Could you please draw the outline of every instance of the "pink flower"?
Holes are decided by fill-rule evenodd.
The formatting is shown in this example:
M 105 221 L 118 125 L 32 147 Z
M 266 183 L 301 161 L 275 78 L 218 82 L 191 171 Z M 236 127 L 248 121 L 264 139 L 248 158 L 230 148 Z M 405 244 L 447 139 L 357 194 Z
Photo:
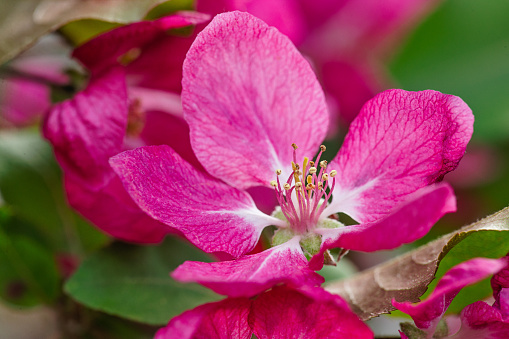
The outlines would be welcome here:
M 364 103 L 390 84 L 383 62 L 394 50 L 413 26 L 440 1 L 414 0 L 317 0 L 197 0 L 197 10 L 204 13 L 216 14 L 225 11 L 237 10 L 246 11 L 260 18 L 270 25 L 274 26 L 290 38 L 303 54 L 310 58 L 321 81 L 332 107 L 333 119 L 338 114 L 344 122 L 349 123 L 355 118 Z M 330 128 L 337 128 L 334 123 Z
M 187 125 L 183 119 L 180 99 L 182 62 L 193 38 L 178 37 L 167 34 L 168 29 L 183 27 L 208 19 L 208 15 L 186 12 L 148 22 L 139 22 L 118 28 L 99 36 L 76 49 L 73 54 L 91 73 L 91 78 L 86 89 L 71 99 L 54 106 L 47 115 L 43 128 L 44 135 L 53 144 L 56 157 L 63 169 L 65 186 L 69 202 L 78 211 L 102 230 L 118 238 L 130 241 L 146 243 L 159 242 L 168 232 L 173 234 L 176 230 L 148 217 L 132 200 L 107 162 L 110 157 L 132 147 L 155 144 L 168 144 L 185 156 L 186 160 L 199 165 L 190 147 Z
M 455 199 L 451 188 L 445 183 L 433 184 L 458 165 L 472 132 L 473 117 L 471 111 L 461 99 L 434 91 L 412 92 L 392 90 L 380 94 L 366 104 L 352 125 L 339 154 L 329 163 L 321 160 L 324 147 L 313 161 L 308 157 L 318 150 L 327 130 L 328 115 L 323 93 L 308 63 L 285 36 L 251 15 L 243 12 L 219 14 L 198 36 L 189 51 L 184 64 L 182 97 L 185 118 L 190 127 L 191 143 L 195 154 L 208 173 L 197 170 L 168 146 L 144 147 L 124 152 L 109 161 L 134 201 L 153 218 L 180 231 L 195 245 L 207 252 L 225 252 L 238 259 L 213 263 L 186 262 L 171 275 L 179 281 L 197 281 L 219 293 L 237 297 L 254 295 L 278 283 L 316 285 L 323 279 L 312 270 L 321 269 L 327 249 L 334 247 L 368 251 L 394 248 L 423 236 L 442 215 L 455 210 Z M 281 204 L 271 216 L 257 209 L 246 189 L 259 185 L 272 186 Z M 263 229 L 271 224 L 277 227 L 272 248 L 253 255 L 245 256 L 256 244 Z M 341 212 L 346 213 L 361 224 L 346 227 L 328 216 Z M 308 265 L 307 256 L 312 258 Z
M 476 258 L 457 265 L 447 272 L 438 283 L 432 294 L 425 300 L 415 304 L 408 302 L 399 303 L 393 300 L 393 305 L 401 311 L 410 315 L 418 328 L 407 327 L 401 334 L 403 338 L 447 338 L 451 337 L 465 339 L 501 339 L 509 337 L 509 276 L 508 257 L 500 259 L 494 259 Z M 492 286 L 494 291 L 495 303 L 491 306 L 481 300 L 464 308 L 459 319 L 453 316 L 442 319 L 447 309 L 460 290 L 485 278 L 494 273 L 498 273 L 492 278 Z
M 268 338 L 272 339 L 301 338 L 313 339 L 330 338 L 366 339 L 373 338 L 373 333 L 349 308 L 346 302 L 336 295 L 332 295 L 319 288 L 305 288 L 297 290 L 281 286 L 259 295 L 256 299 L 240 298 L 230 298 L 217 302 L 203 305 L 182 314 L 171 320 L 167 326 L 157 332 L 155 339 L 164 339 L 177 338 L 181 339 L 202 338 L 207 338 L 211 339 L 222 338 L 250 339 L 254 333 L 258 339 Z
M 65 71 L 73 66 L 68 56 L 69 48 L 55 35 L 48 35 L 40 40 L 37 44 L 10 62 L 5 67 L 5 71 L 9 76 L 0 81 L 0 127 L 21 127 L 35 123 L 51 105 L 51 90 L 50 85 L 63 86 L 71 82 Z

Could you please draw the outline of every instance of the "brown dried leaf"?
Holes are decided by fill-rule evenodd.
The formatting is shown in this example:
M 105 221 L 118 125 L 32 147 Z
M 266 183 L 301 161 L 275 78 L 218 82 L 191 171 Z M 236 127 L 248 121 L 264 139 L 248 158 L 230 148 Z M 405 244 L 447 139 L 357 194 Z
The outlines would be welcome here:
M 95 19 L 118 23 L 127 23 L 140 20 L 145 16 L 150 9 L 167 0 L 38 0 L 0 0 L 0 64 L 12 58 L 28 47 L 43 35 L 60 27 L 72 21 L 82 19 Z
M 405 254 L 389 261 L 362 272 L 348 279 L 326 284 L 325 289 L 332 293 L 339 294 L 348 301 L 353 311 L 357 313 L 361 319 L 366 320 L 391 311 L 395 309 L 391 304 L 391 300 L 417 302 L 435 276 L 439 264 L 446 254 L 454 247 L 467 237 L 478 231 L 509 231 L 509 207 L 479 221 L 455 231 Z

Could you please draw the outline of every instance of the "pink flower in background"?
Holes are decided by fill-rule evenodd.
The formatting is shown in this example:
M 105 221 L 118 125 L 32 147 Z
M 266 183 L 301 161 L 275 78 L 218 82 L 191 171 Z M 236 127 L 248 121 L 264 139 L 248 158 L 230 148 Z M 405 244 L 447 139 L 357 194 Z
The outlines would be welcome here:
M 178 338 L 182 339 L 201 338 L 226 338 L 251 339 L 254 333 L 258 339 L 280 339 L 295 338 L 318 339 L 325 338 L 366 339 L 373 338 L 373 333 L 349 308 L 346 302 L 336 295 L 331 294 L 319 288 L 292 289 L 287 287 L 279 286 L 263 293 L 255 299 L 241 298 L 230 298 L 217 302 L 203 305 L 182 314 L 171 320 L 167 326 L 157 332 L 155 339 L 163 339 Z
M 184 116 L 190 127 L 191 142 L 194 153 L 208 173 L 196 169 L 168 146 L 141 147 L 115 156 L 109 161 L 134 201 L 153 218 L 180 231 L 195 245 L 207 252 L 225 252 L 238 259 L 214 263 L 186 262 L 171 275 L 176 279 L 187 282 L 196 281 L 222 294 L 237 297 L 253 296 L 281 282 L 291 286 L 317 285 L 324 280 L 313 271 L 322 268 L 327 249 L 335 247 L 365 251 L 391 249 L 422 237 L 443 214 L 455 210 L 455 200 L 451 187 L 444 183 L 434 184 L 456 167 L 472 134 L 473 116 L 467 105 L 459 98 L 433 91 L 411 92 L 392 90 L 384 92 L 367 102 L 352 124 L 339 153 L 329 164 L 321 159 L 324 148 L 320 146 L 328 128 L 328 114 L 323 92 L 309 64 L 298 52 L 288 38 L 252 15 L 241 12 L 220 14 L 199 34 L 189 51 L 184 64 L 182 97 Z M 281 205 L 271 215 L 261 213 L 245 190 L 256 186 L 272 186 Z M 263 229 L 271 224 L 277 227 L 272 248 L 254 255 L 246 255 L 256 244 Z M 346 213 L 360 224 L 347 227 L 328 217 L 340 212 Z M 311 155 L 322 149 L 316 158 Z
M 0 81 L 0 126 L 13 127 L 21 127 L 35 123 L 51 105 L 51 90 L 50 85 L 65 86 L 71 81 L 65 71 L 75 66 L 69 57 L 70 50 L 57 35 L 48 35 L 40 40 L 37 44 L 7 64 L 4 69 L 8 76 Z
M 416 304 L 408 302 L 399 303 L 393 300 L 393 305 L 403 312 L 411 316 L 417 327 L 412 329 L 408 327 L 405 333 L 401 333 L 402 338 L 418 338 L 427 338 L 496 339 L 504 339 L 509 337 L 509 270 L 507 257 L 500 259 L 491 259 L 479 258 L 470 260 L 457 265 L 448 271 L 438 283 L 435 289 L 427 299 Z M 464 308 L 459 318 L 455 316 L 443 317 L 447 309 L 460 290 L 467 286 L 475 283 L 486 278 L 492 274 L 495 274 L 491 282 L 494 292 L 495 303 L 491 306 L 485 302 L 479 301 Z
M 216 14 L 225 11 L 237 10 L 246 11 L 258 17 L 287 35 L 303 54 L 310 58 L 331 104 L 334 119 L 338 113 L 345 123 L 350 123 L 359 112 L 363 104 L 381 90 L 392 86 L 382 61 L 395 52 L 395 46 L 401 44 L 402 39 L 419 20 L 440 2 L 436 0 L 391 0 L 387 1 L 369 0 L 204 0 L 197 0 L 197 10 L 204 13 Z M 331 129 L 337 128 L 336 124 L 332 124 Z
M 43 128 L 44 135 L 53 145 L 56 156 L 64 172 L 64 181 L 68 199 L 73 207 L 102 230 L 118 238 L 130 241 L 146 243 L 161 241 L 165 234 L 176 231 L 152 219 L 139 209 L 129 196 L 107 162 L 110 157 L 132 147 L 155 144 L 169 144 L 191 162 L 199 166 L 189 144 L 188 128 L 182 117 L 180 98 L 182 61 L 193 38 L 178 37 L 167 34 L 169 29 L 187 26 L 206 20 L 209 16 L 186 12 L 149 22 L 140 22 L 121 27 L 99 36 L 76 49 L 73 54 L 91 73 L 91 78 L 86 89 L 71 99 L 54 106 L 47 115 Z

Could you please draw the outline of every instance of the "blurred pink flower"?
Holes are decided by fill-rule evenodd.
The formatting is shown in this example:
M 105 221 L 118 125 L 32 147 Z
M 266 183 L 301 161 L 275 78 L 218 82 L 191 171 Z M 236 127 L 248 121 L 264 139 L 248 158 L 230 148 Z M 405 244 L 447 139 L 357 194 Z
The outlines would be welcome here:
M 167 326 L 156 333 L 155 339 L 169 339 L 177 338 L 181 339 L 202 338 L 214 339 L 225 338 L 250 339 L 254 333 L 258 339 L 280 339 L 295 338 L 318 339 L 326 338 L 365 339 L 373 338 L 373 333 L 350 309 L 347 303 L 338 296 L 330 294 L 319 288 L 309 288 L 293 289 L 286 287 L 280 286 L 261 294 L 256 299 L 240 298 L 230 298 L 217 302 L 203 305 L 182 314 L 171 320 Z
M 197 0 L 197 10 L 204 13 L 216 14 L 225 11 L 237 10 L 246 11 L 260 18 L 270 25 L 274 26 L 290 38 L 303 54 L 309 57 L 331 103 L 332 110 L 338 109 L 343 122 L 350 123 L 359 112 L 364 103 L 382 90 L 390 87 L 390 81 L 383 64 L 388 55 L 393 53 L 397 45 L 401 44 L 402 39 L 419 20 L 440 2 L 436 0 L 317 0 Z M 334 120 L 338 112 L 331 112 Z M 335 123 L 330 128 L 337 128 Z
M 458 165 L 472 133 L 473 116 L 467 105 L 460 98 L 433 91 L 411 92 L 392 90 L 384 92 L 367 102 L 351 126 L 341 150 L 329 164 L 321 159 L 324 147 L 319 145 L 327 133 L 328 114 L 323 93 L 312 69 L 286 36 L 248 13 L 232 12 L 219 15 L 199 34 L 188 52 L 184 65 L 182 99 L 185 118 L 190 127 L 191 144 L 196 156 L 208 174 L 196 169 L 168 146 L 141 147 L 112 157 L 110 163 L 139 207 L 155 219 L 182 232 L 192 243 L 207 252 L 225 252 L 239 259 L 214 263 L 186 262 L 171 275 L 176 279 L 187 282 L 196 281 L 219 293 L 231 296 L 252 296 L 278 283 L 294 285 L 319 285 L 323 279 L 313 271 L 321 268 L 328 249 L 335 247 L 365 251 L 391 249 L 422 237 L 442 215 L 455 210 L 455 196 L 447 183 L 433 185 Z M 245 190 L 257 186 L 273 187 L 281 206 L 271 215 L 261 213 Z M 277 227 L 272 248 L 257 254 L 245 255 L 256 245 L 263 229 L 271 224 Z M 346 213 L 361 224 L 346 227 L 328 216 L 341 212 Z M 311 155 L 321 149 L 314 161 L 304 155 Z
M 411 316 L 417 328 L 421 330 L 421 338 L 447 338 L 504 339 L 509 337 L 509 277 L 508 256 L 501 259 L 492 259 L 478 258 L 467 261 L 455 266 L 446 273 L 438 283 L 435 289 L 427 299 L 416 304 L 408 302 L 399 303 L 393 300 L 393 305 L 401 311 Z M 495 303 L 491 306 L 485 302 L 479 301 L 464 308 L 459 318 L 452 316 L 443 318 L 447 309 L 460 290 L 485 278 L 495 273 L 491 282 L 494 292 Z M 412 334 L 401 333 L 402 338 L 413 338 Z M 446 323 L 445 329 L 440 325 L 441 321 Z
M 91 73 L 91 78 L 86 89 L 79 93 L 73 98 L 52 107 L 45 120 L 43 130 L 45 136 L 53 145 L 56 156 L 64 171 L 64 182 L 69 202 L 78 211 L 98 227 L 112 236 L 129 241 L 145 243 L 159 242 L 167 233 L 175 233 L 174 229 L 152 219 L 139 209 L 129 196 L 107 162 L 110 157 L 132 147 L 155 144 L 168 144 L 181 153 L 187 160 L 199 166 L 189 144 L 189 130 L 183 118 L 180 99 L 182 63 L 193 38 L 173 36 L 166 33 L 169 29 L 187 26 L 206 20 L 209 16 L 191 12 L 184 12 L 153 21 L 138 22 L 112 30 L 95 38 L 76 49 L 73 54 Z
M 4 68 L 7 76 L 0 80 L 0 126 L 13 127 L 20 127 L 32 124 L 38 120 L 51 105 L 51 85 L 63 86 L 71 82 L 65 71 L 75 66 L 69 57 L 70 50 L 57 35 L 48 35 L 40 40 L 37 44 L 8 63 Z

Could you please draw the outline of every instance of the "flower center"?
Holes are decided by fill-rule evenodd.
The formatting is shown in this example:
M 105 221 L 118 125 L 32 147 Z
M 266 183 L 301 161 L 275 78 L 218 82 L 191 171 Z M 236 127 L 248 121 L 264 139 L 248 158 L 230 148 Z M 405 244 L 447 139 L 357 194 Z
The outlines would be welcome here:
M 291 229 L 297 233 L 304 234 L 314 229 L 318 223 L 319 218 L 325 208 L 334 188 L 337 171 L 333 170 L 327 173 L 327 160 L 320 161 L 321 155 L 327 149 L 321 144 L 319 153 L 314 161 L 310 161 L 308 157 L 304 157 L 302 165 L 297 164 L 296 155 L 297 146 L 292 144 L 293 149 L 294 147 L 292 166 L 293 171 L 285 182 L 281 183 L 280 176 L 282 172 L 279 168 L 276 172 L 277 176 L 277 180 L 273 180 L 271 184 L 275 189 L 276 194 L 282 213 L 290 225 Z M 329 192 L 326 191 L 332 177 L 332 182 Z

